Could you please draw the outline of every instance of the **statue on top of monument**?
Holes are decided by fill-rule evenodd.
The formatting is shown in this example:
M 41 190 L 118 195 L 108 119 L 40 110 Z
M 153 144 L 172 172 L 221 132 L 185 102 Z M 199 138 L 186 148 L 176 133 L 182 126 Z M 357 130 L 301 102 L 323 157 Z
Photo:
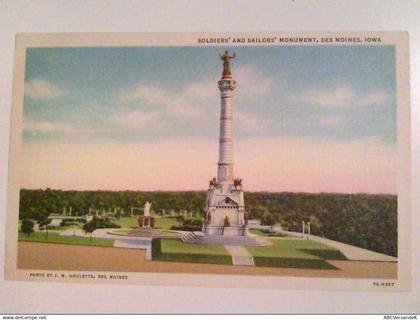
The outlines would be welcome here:
M 227 50 L 226 50 L 223 55 L 219 54 L 221 60 L 223 60 L 223 72 L 222 76 L 224 77 L 227 76 L 231 76 L 230 65 L 230 59 L 232 59 L 236 57 L 236 55 L 234 52 L 232 56 L 230 56 Z

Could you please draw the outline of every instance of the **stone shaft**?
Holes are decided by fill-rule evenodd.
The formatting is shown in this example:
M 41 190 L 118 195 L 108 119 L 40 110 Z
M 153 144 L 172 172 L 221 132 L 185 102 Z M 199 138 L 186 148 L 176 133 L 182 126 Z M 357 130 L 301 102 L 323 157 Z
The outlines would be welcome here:
M 217 182 L 223 184 L 233 184 L 233 148 L 232 115 L 232 103 L 233 91 L 237 85 L 233 79 L 228 79 L 222 78 L 218 83 L 221 94 L 221 107 L 220 124 L 219 147 L 218 175 Z

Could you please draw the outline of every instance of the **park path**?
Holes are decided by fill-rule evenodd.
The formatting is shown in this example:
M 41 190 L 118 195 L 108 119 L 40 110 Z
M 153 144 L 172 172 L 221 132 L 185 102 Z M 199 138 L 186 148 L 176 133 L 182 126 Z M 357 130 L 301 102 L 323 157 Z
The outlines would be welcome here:
M 235 265 L 254 266 L 253 256 L 243 247 L 241 246 L 236 246 L 224 245 L 225 249 L 230 253 L 232 257 L 233 265 Z
M 324 244 L 339 250 L 350 260 L 361 261 L 367 261 L 390 262 L 397 262 L 397 258 L 392 256 L 387 255 L 369 250 L 354 246 L 343 243 L 314 235 L 310 235 L 310 239 Z M 282 234 L 293 237 L 298 238 L 302 238 L 302 233 L 286 231 L 281 228 L 273 228 L 273 230 Z
M 92 238 L 111 239 L 115 240 L 113 244 L 114 247 L 132 249 L 142 249 L 146 250 L 145 256 L 148 261 L 152 259 L 151 251 L 152 243 L 152 238 L 145 238 L 113 235 L 108 233 L 111 229 L 96 229 L 92 234 Z M 86 234 L 82 229 L 78 228 L 74 230 L 70 229 L 65 230 L 59 234 L 65 236 L 73 236 L 90 237 L 90 235 Z

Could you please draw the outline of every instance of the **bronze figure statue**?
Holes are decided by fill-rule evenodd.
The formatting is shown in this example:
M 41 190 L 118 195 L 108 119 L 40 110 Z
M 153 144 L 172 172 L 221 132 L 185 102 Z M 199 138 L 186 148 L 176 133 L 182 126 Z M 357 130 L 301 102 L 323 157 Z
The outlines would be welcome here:
M 226 50 L 223 55 L 219 54 L 221 60 L 223 60 L 223 77 L 231 77 L 230 65 L 230 61 L 228 60 L 235 58 L 236 54 L 234 52 L 232 56 L 230 56 L 227 50 Z

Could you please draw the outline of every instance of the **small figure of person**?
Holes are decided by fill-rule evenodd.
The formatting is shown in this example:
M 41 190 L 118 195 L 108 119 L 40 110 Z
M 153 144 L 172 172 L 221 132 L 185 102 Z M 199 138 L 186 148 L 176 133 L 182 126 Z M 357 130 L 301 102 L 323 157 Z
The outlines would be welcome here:
M 230 220 L 228 216 L 226 216 L 224 222 L 224 227 L 229 227 L 230 225 Z
M 209 225 L 211 222 L 211 213 L 209 210 L 207 213 L 206 225 L 207 223 Z

